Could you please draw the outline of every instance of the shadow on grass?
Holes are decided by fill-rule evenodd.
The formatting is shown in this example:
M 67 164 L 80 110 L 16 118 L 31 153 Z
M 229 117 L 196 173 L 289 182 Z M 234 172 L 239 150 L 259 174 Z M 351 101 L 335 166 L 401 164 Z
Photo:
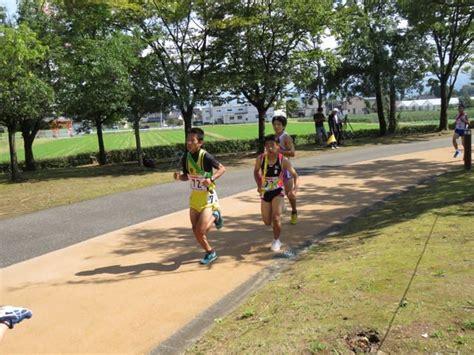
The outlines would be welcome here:
M 428 181 L 420 186 L 416 190 L 412 189 L 390 198 L 390 204 L 370 207 L 364 210 L 357 218 L 353 218 L 349 223 L 345 224 L 337 234 L 331 237 L 329 242 L 315 245 L 313 249 L 318 252 L 324 253 L 350 247 L 353 243 L 364 244 L 366 240 L 378 236 L 382 229 L 405 222 L 413 221 L 425 214 L 430 213 L 437 215 L 442 208 L 444 213 L 439 217 L 474 217 L 474 189 L 468 187 L 474 186 L 474 176 L 471 172 L 461 171 L 456 171 L 444 174 L 434 180 Z M 452 213 L 445 210 L 451 206 L 456 206 Z M 466 226 L 467 229 L 473 226 Z M 418 237 L 413 234 L 413 238 Z

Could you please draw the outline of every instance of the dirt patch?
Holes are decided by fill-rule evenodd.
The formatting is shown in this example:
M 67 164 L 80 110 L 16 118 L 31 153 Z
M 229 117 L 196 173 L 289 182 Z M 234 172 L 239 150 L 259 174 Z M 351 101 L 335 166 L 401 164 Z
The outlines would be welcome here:
M 375 330 L 362 330 L 357 332 L 346 335 L 344 339 L 350 350 L 356 353 L 377 353 L 378 348 L 381 340 L 380 334 Z

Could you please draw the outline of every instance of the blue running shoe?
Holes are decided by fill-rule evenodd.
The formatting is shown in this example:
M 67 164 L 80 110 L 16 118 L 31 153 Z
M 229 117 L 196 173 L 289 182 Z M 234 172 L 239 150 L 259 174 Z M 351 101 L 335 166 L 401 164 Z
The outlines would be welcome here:
M 211 263 L 215 260 L 217 259 L 217 253 L 214 251 L 216 250 L 213 250 L 209 252 L 206 252 L 205 257 L 200 260 L 200 264 L 205 265 L 207 265 Z
M 25 319 L 28 319 L 32 317 L 32 311 L 28 309 L 20 307 L 8 306 L 0 306 L 0 322 L 6 324 L 10 329 Z
M 460 150 L 456 150 L 453 157 L 456 158 L 460 155 L 461 151 Z
M 213 210 L 213 215 L 215 218 L 215 219 L 214 223 L 217 229 L 221 229 L 223 226 L 223 219 L 220 211 L 219 210 L 215 210 L 214 212 Z

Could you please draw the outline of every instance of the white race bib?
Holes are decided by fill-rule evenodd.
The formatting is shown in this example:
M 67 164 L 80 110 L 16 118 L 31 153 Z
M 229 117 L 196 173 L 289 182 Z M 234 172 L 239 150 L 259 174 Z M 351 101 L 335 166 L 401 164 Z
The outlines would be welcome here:
M 199 176 L 188 175 L 189 180 L 191 189 L 197 191 L 207 191 L 207 186 L 205 186 L 204 187 L 203 182 L 206 178 Z

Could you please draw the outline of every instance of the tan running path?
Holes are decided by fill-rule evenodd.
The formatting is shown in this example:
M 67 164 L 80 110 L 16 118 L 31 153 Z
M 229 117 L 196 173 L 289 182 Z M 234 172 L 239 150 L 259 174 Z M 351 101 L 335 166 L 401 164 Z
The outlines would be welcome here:
M 0 347 L 1 354 L 30 353 L 147 353 L 198 315 L 272 262 L 272 254 L 269 250 L 272 232 L 260 222 L 259 203 L 256 191 L 252 190 L 223 199 L 221 203 L 225 219 L 225 228 L 218 232 L 211 232 L 210 239 L 220 258 L 208 268 L 196 264 L 202 253 L 191 234 L 187 210 L 178 212 L 106 234 L 72 246 L 1 269 L 1 289 L 0 304 L 22 305 L 34 309 L 34 317 L 7 333 Z M 391 194 L 398 192 L 426 177 L 455 168 L 462 169 L 462 160 L 453 160 L 451 148 L 434 150 L 358 163 L 333 170 L 324 170 L 312 176 L 303 176 L 299 195 L 299 225 L 289 226 L 288 216 L 284 218 L 282 240 L 285 246 L 296 244 Z

